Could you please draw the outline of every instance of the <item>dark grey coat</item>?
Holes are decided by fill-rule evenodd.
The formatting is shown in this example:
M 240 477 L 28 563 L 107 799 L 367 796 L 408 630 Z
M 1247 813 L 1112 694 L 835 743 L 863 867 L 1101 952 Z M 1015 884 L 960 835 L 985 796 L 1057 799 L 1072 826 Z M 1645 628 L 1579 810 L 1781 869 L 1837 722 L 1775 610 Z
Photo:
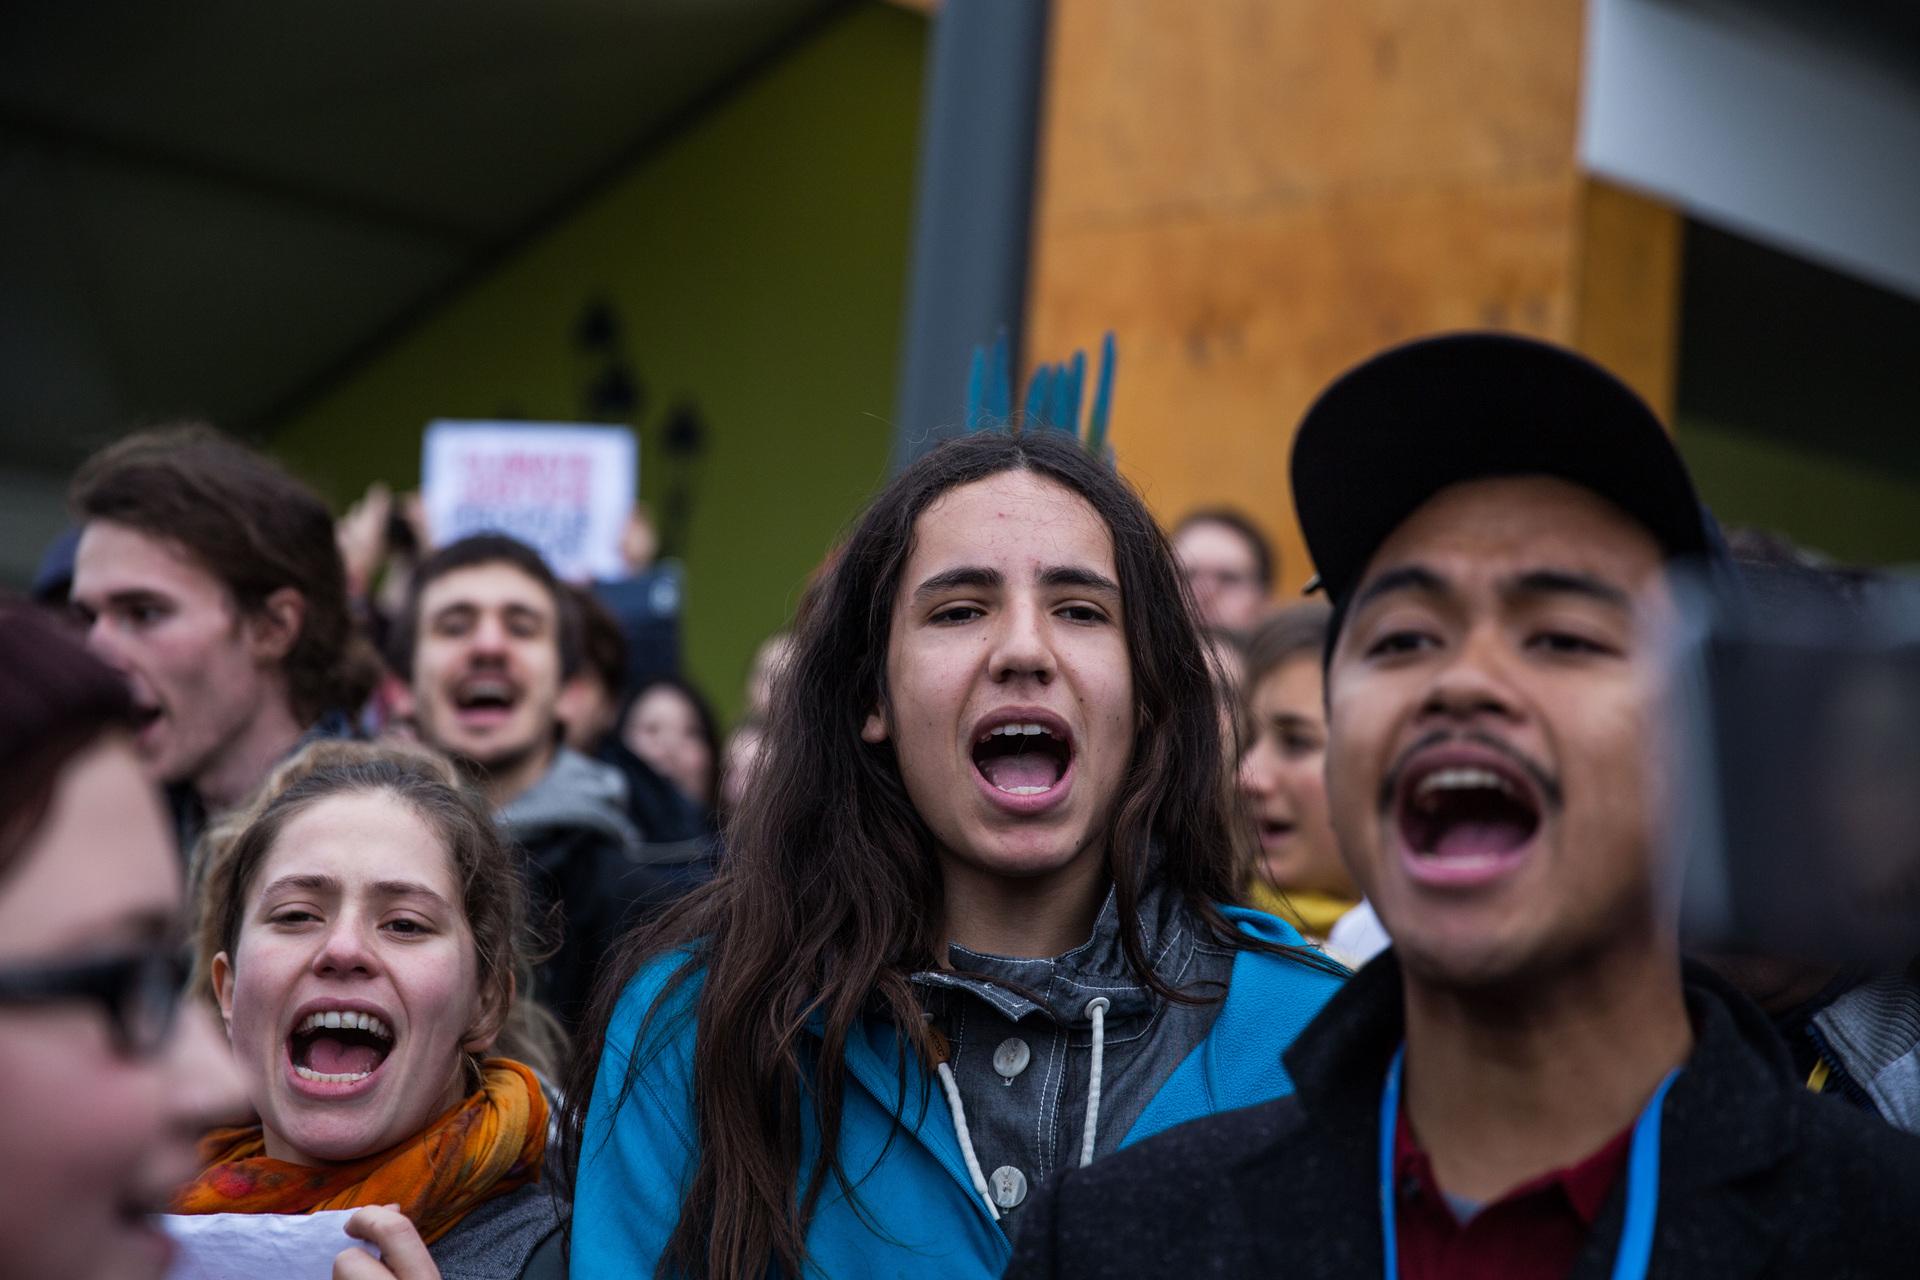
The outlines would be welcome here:
M 1400 975 L 1389 951 L 1342 989 L 1284 1057 L 1298 1091 L 1286 1099 L 1195 1121 L 1051 1181 L 1030 1206 L 1006 1277 L 1284 1276 L 1289 1280 L 1378 1277 L 1383 1273 L 1377 1162 L 1378 1105 L 1387 1064 L 1402 1035 Z M 1836 1101 L 1810 1094 L 1792 1074 L 1783 1049 L 1758 1009 L 1701 970 L 1688 969 L 1687 998 L 1696 1033 L 1695 1050 L 1664 1104 L 1658 1223 L 1650 1275 L 1678 1280 L 1905 1277 L 1920 1275 L 1920 1142 Z M 1575 1280 L 1604 1280 L 1610 1273 L 1624 1211 L 1624 1190 L 1617 1187 L 1572 1275 Z
M 428 1248 L 444 1280 L 563 1280 L 567 1273 L 562 1211 L 547 1185 L 530 1184 L 484 1202 L 468 1213 L 452 1230 Z

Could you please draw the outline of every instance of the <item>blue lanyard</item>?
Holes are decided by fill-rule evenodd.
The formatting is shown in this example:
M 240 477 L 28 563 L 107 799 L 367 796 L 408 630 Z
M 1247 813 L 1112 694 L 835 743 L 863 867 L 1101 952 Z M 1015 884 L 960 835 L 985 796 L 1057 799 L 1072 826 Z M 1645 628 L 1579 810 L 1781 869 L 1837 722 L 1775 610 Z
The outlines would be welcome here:
M 1679 1073 L 1677 1068 L 1665 1077 L 1635 1122 L 1629 1150 L 1627 1196 L 1625 1220 L 1612 1274 L 1614 1280 L 1644 1280 L 1650 1262 L 1658 1198 L 1661 1110 L 1666 1094 Z M 1398 1280 L 1394 1157 L 1405 1050 L 1403 1043 L 1392 1058 L 1382 1095 L 1379 1126 L 1379 1169 L 1385 1280 Z

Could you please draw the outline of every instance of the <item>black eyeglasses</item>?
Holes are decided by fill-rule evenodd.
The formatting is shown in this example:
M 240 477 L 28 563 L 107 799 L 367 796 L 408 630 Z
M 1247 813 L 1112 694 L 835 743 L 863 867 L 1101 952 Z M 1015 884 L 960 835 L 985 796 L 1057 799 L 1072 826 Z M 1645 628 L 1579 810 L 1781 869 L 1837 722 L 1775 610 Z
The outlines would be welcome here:
M 184 992 L 187 968 L 176 948 L 158 947 L 78 962 L 0 967 L 0 1005 L 37 1005 L 79 1000 L 95 1002 L 105 1011 L 117 1052 L 136 1059 L 154 1055 L 166 1041 Z

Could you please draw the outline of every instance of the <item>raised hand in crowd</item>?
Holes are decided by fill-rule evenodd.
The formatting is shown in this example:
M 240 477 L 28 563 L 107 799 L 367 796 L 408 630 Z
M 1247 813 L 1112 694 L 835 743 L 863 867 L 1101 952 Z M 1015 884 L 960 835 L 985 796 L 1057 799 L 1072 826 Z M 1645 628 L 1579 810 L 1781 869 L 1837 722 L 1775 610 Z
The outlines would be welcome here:
M 391 490 L 384 482 L 374 481 L 364 495 L 353 503 L 337 522 L 336 535 L 346 574 L 347 588 L 351 597 L 363 599 L 367 597 L 387 558 L 389 525 L 394 509 L 394 498 Z

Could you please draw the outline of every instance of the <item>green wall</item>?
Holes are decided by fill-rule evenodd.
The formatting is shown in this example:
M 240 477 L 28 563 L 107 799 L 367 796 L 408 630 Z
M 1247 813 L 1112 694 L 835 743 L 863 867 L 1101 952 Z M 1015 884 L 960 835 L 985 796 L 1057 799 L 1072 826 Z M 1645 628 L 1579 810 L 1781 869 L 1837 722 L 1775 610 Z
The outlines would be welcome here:
M 1766 527 L 1845 562 L 1868 565 L 1920 565 L 1920 438 L 1914 414 L 1920 390 L 1920 301 L 1722 228 L 1688 218 L 1684 227 L 1675 435 L 1704 496 L 1724 524 Z
M 1703 498 L 1724 526 L 1752 525 L 1779 532 L 1840 561 L 1865 565 L 1920 565 L 1920 481 L 1893 469 L 1871 469 L 1835 455 L 1750 434 L 1699 419 L 1681 417 L 1675 424 L 1675 436 Z
M 876 3 L 856 7 L 643 162 L 612 188 L 440 310 L 269 435 L 275 451 L 342 506 L 377 477 L 401 487 L 418 483 L 420 429 L 434 417 L 576 420 L 592 365 L 573 349 L 574 326 L 590 299 L 609 299 L 625 325 L 626 346 L 648 397 L 641 415 L 641 495 L 658 507 L 663 469 L 657 429 L 676 400 L 696 402 L 709 427 L 685 553 L 688 585 L 683 640 L 689 674 L 732 717 L 753 647 L 788 620 L 806 576 L 887 471 L 927 22 L 918 15 Z

